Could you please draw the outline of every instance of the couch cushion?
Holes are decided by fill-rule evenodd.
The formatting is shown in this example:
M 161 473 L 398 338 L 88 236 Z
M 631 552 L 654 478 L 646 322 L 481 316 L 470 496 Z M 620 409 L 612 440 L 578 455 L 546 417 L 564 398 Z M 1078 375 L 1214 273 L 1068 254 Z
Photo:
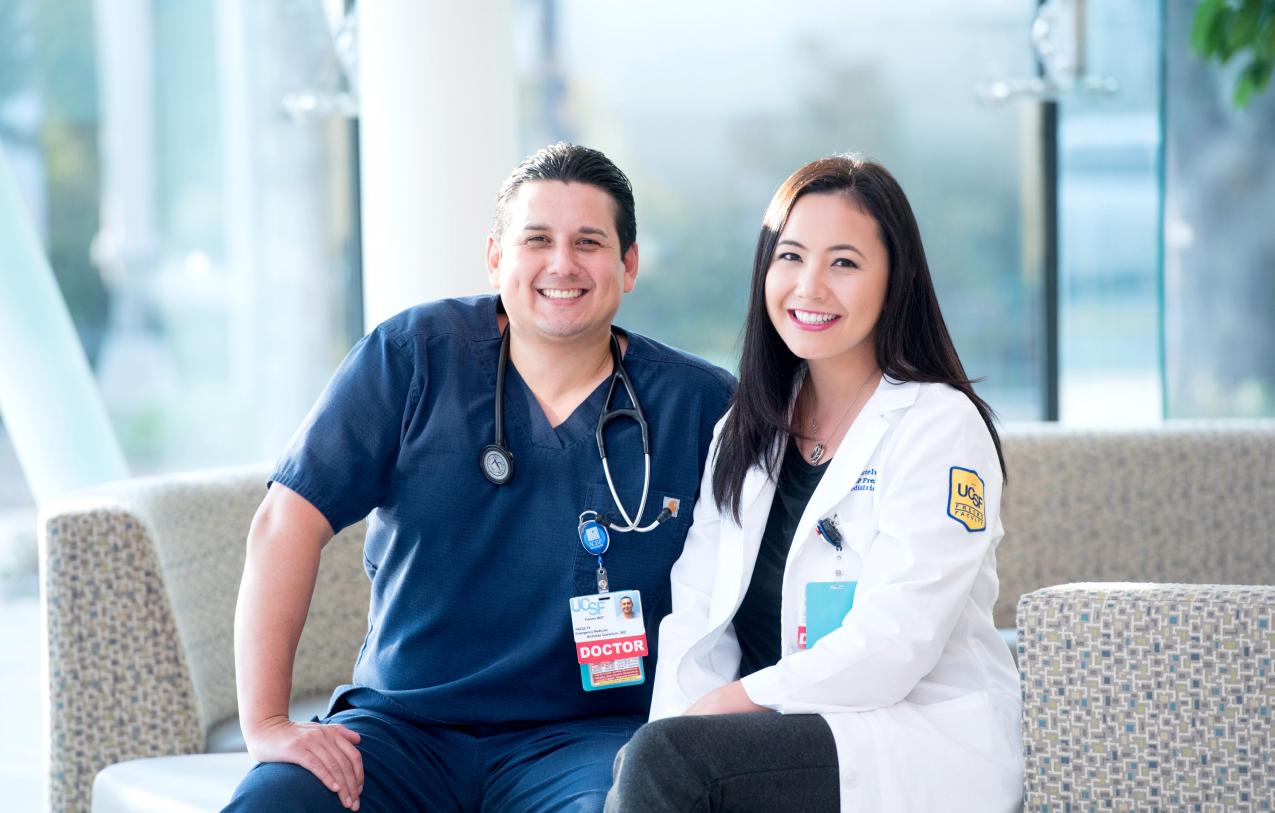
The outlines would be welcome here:
M 996 553 L 1000 590 L 993 616 L 998 627 L 1014 626 L 1019 596 L 1044 587 L 1067 582 L 1176 582 L 1262 585 L 1275 583 L 1275 557 L 1271 556 L 1270 530 L 1275 521 L 1275 420 L 1203 423 L 1173 422 L 1136 430 L 1079 430 L 1063 426 L 1016 427 L 1003 435 L 1008 478 L 1000 511 L 1006 534 Z
M 91 812 L 96 813 L 216 813 L 226 805 L 238 784 L 256 763 L 246 752 L 227 754 L 204 754 L 143 759 L 114 764 L 98 773 L 93 784 Z
M 209 753 L 226 753 L 246 751 L 246 746 L 237 715 L 210 728 L 207 736 L 205 751 Z M 289 708 L 289 716 L 291 720 L 306 722 L 325 715 L 330 697 L 328 693 L 292 699 Z

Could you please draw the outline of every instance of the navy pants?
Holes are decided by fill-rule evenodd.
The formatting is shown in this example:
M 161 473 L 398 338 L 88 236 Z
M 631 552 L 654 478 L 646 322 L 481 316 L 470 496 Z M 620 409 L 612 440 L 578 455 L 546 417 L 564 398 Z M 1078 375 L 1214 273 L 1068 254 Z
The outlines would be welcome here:
M 358 746 L 366 773 L 359 813 L 390 811 L 471 811 L 487 813 L 538 811 L 600 813 L 612 778 L 612 764 L 619 749 L 641 725 L 643 719 L 630 717 L 595 718 L 551 723 L 474 726 L 449 726 L 423 723 L 368 709 L 344 709 L 323 721 L 341 724 L 362 735 Z M 346 813 L 337 796 L 305 768 L 287 763 L 259 763 L 240 784 L 225 811 L 323 811 Z

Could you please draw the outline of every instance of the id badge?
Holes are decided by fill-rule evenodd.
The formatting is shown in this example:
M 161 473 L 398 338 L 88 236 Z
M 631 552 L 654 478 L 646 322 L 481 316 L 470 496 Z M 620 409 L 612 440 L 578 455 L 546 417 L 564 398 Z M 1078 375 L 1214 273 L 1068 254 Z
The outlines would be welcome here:
M 642 612 L 640 594 L 636 589 L 573 597 L 569 600 L 575 646 L 584 690 L 593 691 L 640 684 L 645 681 L 644 658 L 649 653 Z
M 819 639 L 840 627 L 845 617 L 852 607 L 857 581 L 837 581 L 835 582 L 811 582 L 806 585 L 806 619 L 804 649 L 812 648 Z

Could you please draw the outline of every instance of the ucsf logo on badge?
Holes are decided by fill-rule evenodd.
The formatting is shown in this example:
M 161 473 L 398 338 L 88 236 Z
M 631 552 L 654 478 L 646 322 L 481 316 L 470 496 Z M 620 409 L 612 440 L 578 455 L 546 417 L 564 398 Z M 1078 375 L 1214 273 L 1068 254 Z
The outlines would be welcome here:
M 950 470 L 948 515 L 971 532 L 983 531 L 985 526 L 984 483 L 979 475 L 973 470 L 953 466 Z
M 588 616 L 593 617 L 600 616 L 602 609 L 602 603 L 595 598 L 590 596 L 579 596 L 571 599 L 570 604 L 572 613 L 582 613 Z

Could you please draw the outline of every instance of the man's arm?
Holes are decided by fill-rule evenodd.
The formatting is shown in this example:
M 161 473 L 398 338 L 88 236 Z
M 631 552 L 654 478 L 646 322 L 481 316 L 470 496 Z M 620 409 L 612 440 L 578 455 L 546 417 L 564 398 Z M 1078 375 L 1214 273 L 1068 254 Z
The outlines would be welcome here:
M 357 747 L 360 735 L 338 724 L 295 723 L 287 718 L 295 653 L 313 593 L 322 549 L 334 534 L 324 514 L 295 492 L 277 483 L 272 486 L 255 515 L 248 535 L 245 568 L 238 596 L 235 620 L 235 649 L 237 689 L 240 720 L 249 753 L 258 761 L 295 763 L 309 770 L 340 798 L 344 806 L 356 811 L 363 784 L 363 766 Z

